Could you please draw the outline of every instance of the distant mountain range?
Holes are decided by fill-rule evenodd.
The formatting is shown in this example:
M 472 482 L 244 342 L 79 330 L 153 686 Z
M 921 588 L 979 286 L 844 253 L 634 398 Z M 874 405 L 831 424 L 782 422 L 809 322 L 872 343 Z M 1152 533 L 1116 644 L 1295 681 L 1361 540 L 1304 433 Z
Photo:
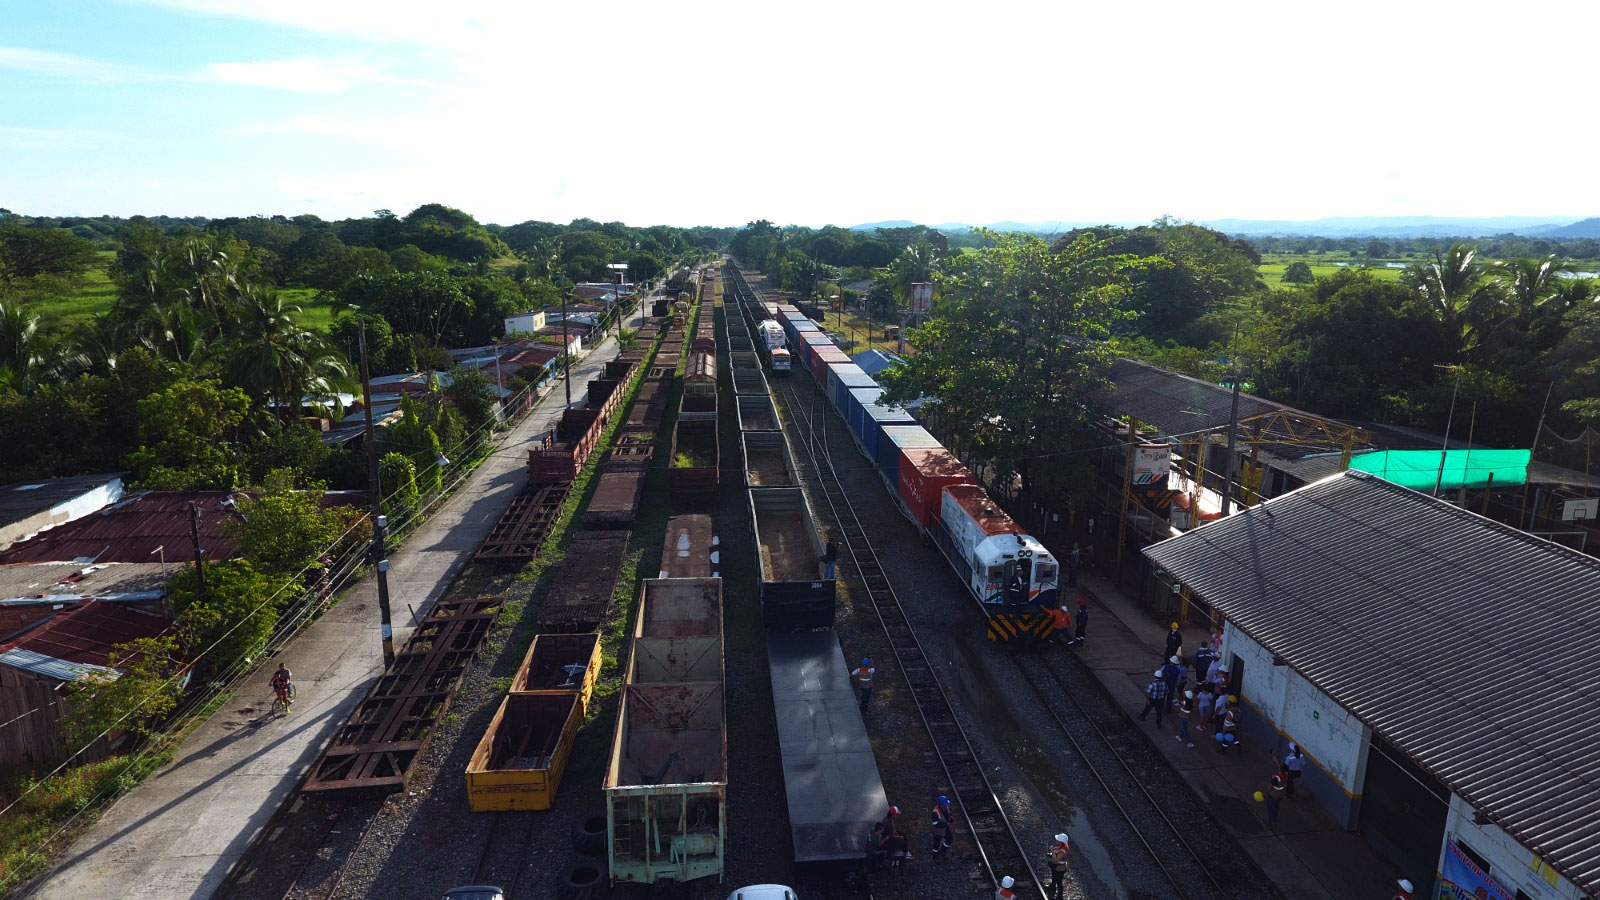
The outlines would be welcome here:
M 1509 233 L 1563 239 L 1600 238 L 1600 218 L 1513 216 L 1482 218 L 1410 216 L 1389 217 L 1337 217 L 1312 220 L 1271 220 L 1223 219 L 1200 221 L 1202 225 L 1233 235 L 1297 235 L 1327 237 L 1373 236 L 1378 237 L 1471 237 Z M 1145 222 L 1108 222 L 1067 221 L 1030 223 L 1007 221 L 983 225 L 994 230 L 1050 234 L 1098 224 L 1134 226 Z M 852 225 L 851 230 L 870 231 L 880 228 L 908 227 L 918 224 L 905 219 Z M 941 231 L 966 231 L 978 226 L 965 223 L 943 223 L 931 226 Z

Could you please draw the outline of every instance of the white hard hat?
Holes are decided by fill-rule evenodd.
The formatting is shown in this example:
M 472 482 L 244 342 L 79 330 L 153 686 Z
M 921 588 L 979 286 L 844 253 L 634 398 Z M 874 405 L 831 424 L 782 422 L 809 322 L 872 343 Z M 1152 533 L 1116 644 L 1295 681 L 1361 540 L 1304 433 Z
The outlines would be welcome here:
M 1061 844 L 1068 844 L 1069 840 L 1068 835 L 1064 833 L 1056 834 L 1054 839 Z
M 1173 655 L 1169 660 L 1170 663 L 1175 664 L 1181 664 L 1180 659 L 1177 655 Z
M 1001 887 L 1006 888 L 1010 888 L 1015 884 L 1014 879 L 1010 876 L 1004 876 L 1001 880 Z
M 1153 671 L 1153 676 L 1159 678 L 1163 673 L 1161 669 Z
M 1194 690 L 1186 690 L 1184 693 L 1185 697 L 1192 699 L 1194 696 Z
M 1402 891 L 1411 892 L 1415 889 L 1409 880 L 1403 878 L 1398 880 L 1398 885 Z

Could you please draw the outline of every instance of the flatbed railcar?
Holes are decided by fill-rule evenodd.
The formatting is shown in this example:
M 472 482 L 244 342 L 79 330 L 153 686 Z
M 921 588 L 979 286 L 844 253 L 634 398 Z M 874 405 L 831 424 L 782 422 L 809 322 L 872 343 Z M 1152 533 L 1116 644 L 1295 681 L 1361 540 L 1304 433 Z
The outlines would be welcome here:
M 767 307 L 782 325 L 796 354 L 795 367 L 807 369 L 830 405 L 840 414 L 869 464 L 876 467 L 890 495 L 902 511 L 937 546 L 990 621 L 987 636 L 998 641 L 1037 637 L 1049 633 L 1049 611 L 1064 602 L 1058 593 L 1059 563 L 1041 543 L 1004 514 L 961 463 L 905 412 L 881 403 L 882 391 L 799 308 L 785 303 Z M 762 303 L 736 265 L 729 264 L 730 280 L 743 303 Z M 1017 575 L 1023 588 L 1011 595 L 1003 589 Z

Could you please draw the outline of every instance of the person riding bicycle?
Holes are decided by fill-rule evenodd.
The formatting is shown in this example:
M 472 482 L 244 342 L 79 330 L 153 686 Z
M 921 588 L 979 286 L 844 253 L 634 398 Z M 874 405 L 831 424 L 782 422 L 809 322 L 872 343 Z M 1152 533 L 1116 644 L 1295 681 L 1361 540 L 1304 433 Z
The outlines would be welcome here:
M 273 675 L 270 683 L 278 701 L 286 707 L 290 705 L 292 697 L 291 691 L 292 683 L 292 674 L 285 664 L 281 662 Z

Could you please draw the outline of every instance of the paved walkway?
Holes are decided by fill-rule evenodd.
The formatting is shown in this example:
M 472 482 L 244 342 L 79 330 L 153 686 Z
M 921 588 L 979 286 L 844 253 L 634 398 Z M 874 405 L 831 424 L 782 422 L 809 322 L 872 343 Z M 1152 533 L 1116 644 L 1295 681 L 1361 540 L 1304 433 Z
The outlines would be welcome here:
M 275 721 L 268 716 L 271 666 L 265 666 L 176 750 L 175 760 L 117 803 L 70 848 L 55 871 L 28 896 L 56 900 L 92 897 L 149 898 L 201 898 L 210 896 L 280 804 L 288 796 L 382 669 L 375 582 L 370 577 L 356 584 L 337 605 L 292 642 L 280 656 L 295 674 L 298 696 L 293 716 Z M 559 382 L 442 507 L 390 557 L 389 580 L 396 648 L 401 647 L 429 605 L 441 595 L 525 482 L 525 446 L 548 432 L 566 404 Z M 583 403 L 583 386 L 617 355 L 615 337 L 609 337 L 572 369 L 573 403 Z M 639 314 L 626 324 L 638 328 Z
M 1267 828 L 1264 805 L 1252 800 L 1277 770 L 1277 760 L 1265 748 L 1246 742 L 1239 753 L 1220 754 L 1210 734 L 1190 725 L 1197 744 L 1192 749 L 1176 739 L 1177 725 L 1170 716 L 1159 731 L 1153 718 L 1142 726 L 1154 736 L 1153 742 L 1228 829 L 1287 900 L 1365 900 L 1392 895 L 1398 871 L 1359 834 L 1344 830 L 1335 818 L 1307 792 L 1295 800 L 1284 800 L 1277 829 Z M 1158 619 L 1107 579 L 1081 572 L 1078 591 L 1089 598 L 1090 617 L 1084 645 L 1076 650 L 1128 714 L 1135 717 L 1144 707 L 1143 691 L 1164 649 L 1168 620 Z M 1184 631 L 1184 658 L 1208 636 L 1204 628 L 1188 627 Z

